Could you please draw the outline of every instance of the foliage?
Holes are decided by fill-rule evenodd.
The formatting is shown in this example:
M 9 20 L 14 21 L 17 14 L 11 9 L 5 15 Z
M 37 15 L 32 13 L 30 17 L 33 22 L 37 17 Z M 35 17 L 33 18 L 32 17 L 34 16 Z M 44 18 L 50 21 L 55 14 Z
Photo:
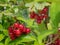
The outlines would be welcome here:
M 51 0 L 0 0 L 0 45 L 45 45 L 42 41 L 44 38 L 46 38 L 48 35 L 56 33 L 58 31 L 58 25 L 60 23 L 60 9 L 59 8 L 60 8 L 60 3 L 59 0 L 53 0 L 51 1 Z M 38 24 L 34 23 L 34 20 L 32 20 L 29 18 L 29 12 L 28 12 L 28 9 L 25 4 L 28 4 L 28 6 L 31 6 L 32 4 L 30 5 L 29 3 L 32 3 L 33 2 L 33 3 L 37 3 L 42 1 L 45 2 L 48 1 L 48 2 L 51 2 L 51 5 L 49 9 L 49 16 L 50 16 L 50 20 L 49 20 L 49 26 L 48 23 L 46 24 L 44 22 L 38 25 Z M 10 25 L 13 24 L 14 22 L 16 22 L 15 18 L 14 17 L 17 17 L 17 18 L 21 23 L 23 22 L 26 26 L 31 28 L 31 33 L 25 36 L 24 35 L 14 40 L 14 41 L 11 41 L 8 34 L 8 28 Z M 48 25 L 46 29 L 46 25 Z M 47 28 L 49 28 L 47 29 Z M 37 5 L 36 5 L 37 6 Z

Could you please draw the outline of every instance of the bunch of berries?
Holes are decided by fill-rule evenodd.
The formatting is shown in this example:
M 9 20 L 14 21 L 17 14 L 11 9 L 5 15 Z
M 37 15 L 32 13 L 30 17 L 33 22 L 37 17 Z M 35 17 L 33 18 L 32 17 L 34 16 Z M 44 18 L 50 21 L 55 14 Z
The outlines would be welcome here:
M 23 24 L 17 23 L 12 24 L 14 25 L 9 26 L 8 31 L 9 31 L 9 35 L 11 39 L 12 40 L 13 40 L 22 35 L 23 34 L 29 34 L 30 32 L 30 28 L 25 27 Z
M 30 17 L 31 19 L 35 19 L 38 24 L 40 24 L 42 21 L 43 20 L 47 18 L 48 18 L 48 7 L 44 7 L 44 9 L 42 10 L 38 10 L 38 14 L 34 12 L 35 11 L 30 12 Z
M 58 38 L 52 43 L 48 45 L 60 45 L 60 39 Z

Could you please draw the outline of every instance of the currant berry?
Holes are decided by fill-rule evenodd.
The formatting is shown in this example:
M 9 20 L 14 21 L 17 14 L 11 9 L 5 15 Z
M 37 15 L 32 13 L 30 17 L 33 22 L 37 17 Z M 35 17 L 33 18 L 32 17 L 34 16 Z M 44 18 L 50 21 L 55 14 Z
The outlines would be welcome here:
M 19 24 L 19 29 L 22 30 L 24 29 L 24 25 L 23 24 Z
M 55 41 L 55 45 L 59 45 L 60 41 L 60 39 L 58 37 Z
M 25 34 L 29 34 L 30 32 L 30 28 L 26 28 L 25 33 Z
M 37 14 L 35 12 L 31 12 L 30 14 L 30 18 L 33 19 L 34 19 Z
M 15 40 L 16 37 L 15 36 L 13 33 L 9 33 L 11 40 Z
M 43 14 L 45 14 L 45 16 L 48 12 L 48 8 L 46 7 L 38 13 Z
M 18 29 L 19 30 L 14 30 L 14 33 L 16 36 L 17 37 L 21 36 L 22 32 Z
M 48 12 L 48 7 L 46 7 L 42 10 L 46 13 Z
M 41 24 L 41 20 L 37 20 L 39 19 L 36 20 L 37 24 Z
M 39 16 L 41 20 L 43 20 L 43 16 Z
M 27 28 L 25 27 L 24 26 L 23 33 L 25 33 Z
M 10 33 L 13 32 L 13 27 L 11 25 L 8 29 L 8 30 Z
M 48 15 L 44 15 L 45 18 L 48 18 Z
M 14 28 L 18 28 L 19 24 L 18 23 L 14 23 L 13 26 Z

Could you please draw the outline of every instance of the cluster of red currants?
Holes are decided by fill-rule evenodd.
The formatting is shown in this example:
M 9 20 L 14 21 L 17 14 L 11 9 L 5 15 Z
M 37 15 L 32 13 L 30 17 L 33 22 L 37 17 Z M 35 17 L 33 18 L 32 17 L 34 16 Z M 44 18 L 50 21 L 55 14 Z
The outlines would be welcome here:
M 13 40 L 22 35 L 23 34 L 29 34 L 30 32 L 30 28 L 28 28 L 22 24 L 16 23 L 12 24 L 14 25 L 9 26 L 8 31 L 9 31 L 9 35 L 11 39 L 12 40 Z
M 40 24 L 42 21 L 43 20 L 47 18 L 48 18 L 48 13 L 47 15 L 48 11 L 48 7 L 44 7 L 44 9 L 42 10 L 38 10 L 38 13 L 33 12 L 35 11 L 30 12 L 30 17 L 31 19 L 35 19 L 38 24 Z
M 60 39 L 58 38 L 54 41 L 55 42 L 48 45 L 60 45 Z

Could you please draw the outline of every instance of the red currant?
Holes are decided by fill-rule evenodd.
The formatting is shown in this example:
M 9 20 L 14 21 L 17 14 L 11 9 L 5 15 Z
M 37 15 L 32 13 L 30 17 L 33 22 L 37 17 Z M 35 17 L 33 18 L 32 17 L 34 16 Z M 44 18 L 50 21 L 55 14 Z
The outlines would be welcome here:
M 46 7 L 41 11 L 38 13 L 43 14 L 47 14 L 48 12 L 48 8 Z
M 30 14 L 30 18 L 33 19 L 34 19 L 37 14 L 35 12 L 31 12 Z
M 14 35 L 15 33 L 16 37 L 19 37 L 22 33 L 19 29 L 18 30 L 14 30 Z
M 48 15 L 44 15 L 44 18 L 48 18 Z
M 29 34 L 30 32 L 30 28 L 26 28 L 25 33 L 25 34 Z
M 15 36 L 13 33 L 9 33 L 11 40 L 15 40 L 16 37 Z
M 23 33 L 25 33 L 27 28 L 25 27 L 24 26 Z
M 19 24 L 19 29 L 22 30 L 24 29 L 24 25 L 23 24 Z
M 10 33 L 13 32 L 13 27 L 11 25 L 8 29 Z
M 19 24 L 18 23 L 14 23 L 13 27 L 14 25 L 14 28 L 18 28 Z
M 37 24 L 41 24 L 41 20 L 37 20 L 39 19 L 36 20 Z
M 48 7 L 46 7 L 42 10 L 46 13 L 48 12 Z

